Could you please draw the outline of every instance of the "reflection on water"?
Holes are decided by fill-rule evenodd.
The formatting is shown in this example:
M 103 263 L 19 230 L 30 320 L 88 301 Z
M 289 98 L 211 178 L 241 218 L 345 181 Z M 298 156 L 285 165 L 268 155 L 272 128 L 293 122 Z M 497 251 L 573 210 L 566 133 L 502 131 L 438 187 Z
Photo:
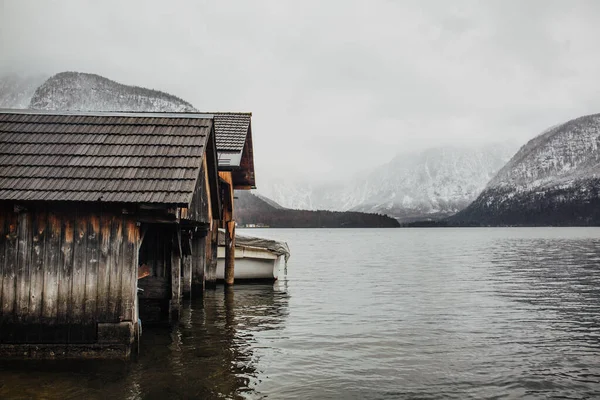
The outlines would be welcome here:
M 274 285 L 254 285 L 208 291 L 205 300 L 186 305 L 180 324 L 171 328 L 145 328 L 140 360 L 129 363 L 0 363 L 0 398 L 91 399 L 267 398 L 274 399 L 367 399 L 600 398 L 600 228 L 494 229 L 296 230 L 268 230 L 259 233 L 288 241 L 293 252 L 286 279 Z
M 139 360 L 132 362 L 13 362 L 0 364 L 0 398 L 21 399 L 37 398 L 52 399 L 105 399 L 109 398 L 142 399 L 200 398 L 204 399 L 257 397 L 254 388 L 259 381 L 258 359 L 253 350 L 256 344 L 255 332 L 279 331 L 287 318 L 288 297 L 285 280 L 273 285 L 257 285 L 239 286 L 234 289 L 219 287 L 213 291 L 208 291 L 204 299 L 185 304 L 180 323 L 172 327 L 145 327 Z

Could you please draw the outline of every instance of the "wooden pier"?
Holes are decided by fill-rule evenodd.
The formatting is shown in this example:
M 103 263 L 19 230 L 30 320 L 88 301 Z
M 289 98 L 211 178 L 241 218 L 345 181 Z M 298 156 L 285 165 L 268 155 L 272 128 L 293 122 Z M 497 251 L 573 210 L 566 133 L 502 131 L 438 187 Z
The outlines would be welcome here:
M 3 110 L 0 116 L 0 358 L 128 358 L 136 348 L 140 333 L 140 322 L 177 321 L 183 296 L 202 295 L 205 287 L 215 287 L 216 272 L 217 234 L 220 226 L 233 226 L 233 188 L 241 188 L 239 175 L 249 177 L 242 188 L 254 187 L 253 161 L 248 165 L 248 149 L 250 145 L 250 114 L 227 114 L 220 121 L 218 114 L 114 113 L 70 113 Z M 218 129 L 227 132 L 242 130 L 246 129 L 241 150 L 226 149 L 224 158 L 218 146 Z M 220 164 L 233 154 L 245 160 L 246 165 L 228 165 L 222 173 L 232 178 L 224 185 Z M 241 115 L 248 123 L 231 127 L 227 120 L 236 115 Z M 228 143 L 230 135 L 220 142 Z

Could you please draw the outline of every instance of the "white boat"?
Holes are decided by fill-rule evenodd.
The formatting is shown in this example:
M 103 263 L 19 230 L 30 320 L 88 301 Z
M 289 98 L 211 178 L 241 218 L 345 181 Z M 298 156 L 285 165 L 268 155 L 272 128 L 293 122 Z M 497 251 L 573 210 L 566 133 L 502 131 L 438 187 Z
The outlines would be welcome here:
M 277 280 L 281 269 L 285 267 L 290 256 L 289 248 L 286 242 L 244 235 L 236 234 L 234 280 Z M 219 244 L 217 256 L 217 269 L 216 274 L 217 280 L 224 280 L 224 274 L 225 254 L 224 235 L 224 231 L 220 230 L 219 235 Z

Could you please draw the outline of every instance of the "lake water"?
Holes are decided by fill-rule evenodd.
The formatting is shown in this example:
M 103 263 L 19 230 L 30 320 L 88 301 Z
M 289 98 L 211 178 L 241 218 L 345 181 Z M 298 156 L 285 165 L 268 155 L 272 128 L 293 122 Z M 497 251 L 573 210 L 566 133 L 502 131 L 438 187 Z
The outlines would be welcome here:
M 221 286 L 186 305 L 180 324 L 171 328 L 145 329 L 140 359 L 132 362 L 98 362 L 0 363 L 0 398 L 89 399 L 263 398 L 276 399 L 398 399 L 537 398 L 600 398 L 600 228 L 465 228 L 459 229 L 323 230 L 252 230 L 247 233 L 283 239 L 289 242 L 292 254 L 286 274 L 274 285 L 239 285 L 228 291 Z

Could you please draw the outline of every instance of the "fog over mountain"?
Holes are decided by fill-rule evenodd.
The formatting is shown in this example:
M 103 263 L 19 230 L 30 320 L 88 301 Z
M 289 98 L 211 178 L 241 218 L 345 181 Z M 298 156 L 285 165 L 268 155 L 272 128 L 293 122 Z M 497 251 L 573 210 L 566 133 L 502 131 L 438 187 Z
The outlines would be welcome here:
M 512 143 L 499 143 L 485 146 L 449 146 L 435 147 L 416 153 L 401 153 L 389 162 L 358 176 L 346 178 L 344 182 L 321 185 L 304 184 L 299 186 L 295 182 L 279 181 L 268 181 L 259 187 L 258 192 L 289 208 L 312 209 L 348 210 L 389 214 L 403 221 L 433 218 L 439 218 L 453 214 L 465 207 L 478 196 L 481 191 L 498 170 L 509 160 L 518 147 Z
M 522 145 L 548 126 L 600 111 L 600 94 L 595 85 L 600 67 L 597 39 L 600 35 L 600 3 L 596 1 L 512 0 L 439 0 L 361 1 L 357 0 L 301 1 L 282 0 L 180 1 L 56 1 L 0 0 L 0 75 L 7 73 L 50 76 L 63 71 L 90 72 L 124 84 L 154 89 L 180 97 L 200 110 L 235 110 L 252 112 L 258 186 L 281 174 L 288 179 L 331 184 L 388 162 L 400 152 L 420 152 L 432 147 L 478 145 L 509 140 Z
M 30 103 L 34 93 L 38 88 L 48 77 L 43 75 L 28 76 L 17 74 L 7 74 L 0 77 L 0 108 L 29 108 Z

